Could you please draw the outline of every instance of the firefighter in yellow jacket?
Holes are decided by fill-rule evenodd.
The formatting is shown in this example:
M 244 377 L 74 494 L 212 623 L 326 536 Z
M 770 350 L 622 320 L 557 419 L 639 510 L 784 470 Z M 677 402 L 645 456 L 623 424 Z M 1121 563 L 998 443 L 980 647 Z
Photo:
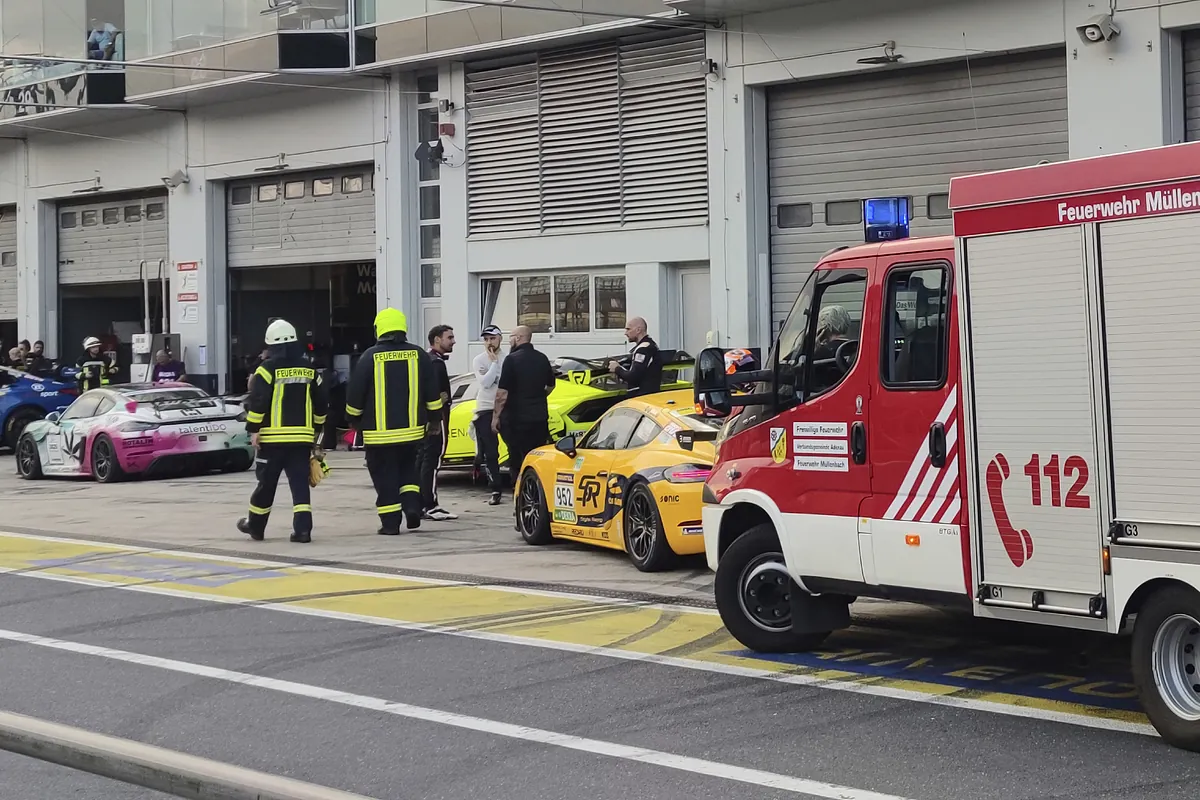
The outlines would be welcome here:
M 249 514 L 237 522 L 238 529 L 257 541 L 263 540 L 281 474 L 286 474 L 293 498 L 293 532 L 289 540 L 299 543 L 310 543 L 313 524 L 310 494 L 310 458 L 318 433 L 325 421 L 328 408 L 328 395 L 320 374 L 306 361 L 294 327 L 284 320 L 278 319 L 269 324 L 265 337 L 269 356 L 256 370 L 247 406 L 246 427 L 257 449 L 256 464 L 257 485 L 251 496 Z
M 407 341 L 407 323 L 404 313 L 387 307 L 378 313 L 375 322 L 377 344 L 366 350 L 356 365 L 347 388 L 346 413 L 351 425 L 361 432 L 369 472 L 377 494 L 377 512 L 381 520 L 380 535 L 399 535 L 402 514 L 409 530 L 420 528 L 422 509 L 418 477 L 421 448 L 430 414 L 443 406 L 430 359 L 420 347 Z

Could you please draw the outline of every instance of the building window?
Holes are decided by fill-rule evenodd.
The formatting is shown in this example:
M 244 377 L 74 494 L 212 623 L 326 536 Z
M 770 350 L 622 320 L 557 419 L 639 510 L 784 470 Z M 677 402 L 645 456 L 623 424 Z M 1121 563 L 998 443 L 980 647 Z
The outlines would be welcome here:
M 77 217 L 76 212 L 63 212 L 60 216 L 60 227 L 64 229 L 71 229 L 77 227 Z
M 595 277 L 596 317 L 596 328 L 601 330 L 618 329 L 624 329 L 626 322 L 626 280 L 624 275 L 608 275 Z
M 17 265 L 17 253 L 14 251 L 6 251 L 0 254 L 0 266 L 7 267 L 12 267 Z
M 119 208 L 114 207 L 102 209 L 102 220 L 104 225 L 112 225 L 119 224 L 121 219 Z
M 517 277 L 517 324 L 528 326 L 534 333 L 546 333 L 551 331 L 551 307 L 551 280 L 549 276 Z
M 813 211 L 811 203 L 803 203 L 799 204 L 778 205 L 777 216 L 777 224 L 780 229 L 808 227 L 813 226 Z
M 419 108 L 418 113 L 418 140 L 422 142 L 433 143 L 439 140 L 440 136 L 438 132 L 439 112 L 436 106 L 431 108 Z M 435 181 L 440 180 L 440 165 L 423 158 L 419 163 L 419 171 L 418 178 L 420 182 Z
M 518 324 L 529 326 L 536 333 L 587 333 L 591 331 L 624 329 L 626 322 L 625 276 L 609 274 L 568 273 L 554 275 L 542 274 L 482 279 L 482 325 L 493 324 L 508 332 Z
M 322 178 L 313 180 L 313 197 L 329 196 L 333 194 L 334 187 L 332 178 Z
M 232 205 L 246 205 L 250 203 L 252 199 L 252 188 L 248 186 L 238 186 L 232 188 L 230 194 L 230 201 Z
M 935 387 L 944 383 L 948 353 L 949 269 L 943 265 L 893 269 L 888 275 L 881 363 L 881 375 L 884 385 L 890 388 L 912 389 L 916 386 Z
M 85 227 L 96 226 L 99 221 L 98 212 L 95 210 L 86 210 L 81 213 L 81 224 Z
M 363 191 L 363 175 L 349 175 L 342 178 L 342 190 L 343 194 L 360 193 Z
M 441 257 L 440 246 L 441 242 L 440 229 L 440 225 L 435 224 L 433 225 L 423 225 L 420 229 L 420 259 L 438 259 Z
M 441 298 L 441 269 L 439 264 L 433 263 L 421 264 L 421 294 L 422 298 Z
M 165 218 L 165 204 L 161 203 L 148 203 L 146 206 L 146 220 L 160 220 Z
M 125 223 L 133 223 L 140 222 L 142 218 L 142 209 L 140 205 L 130 205 L 123 208 Z
M 284 184 L 284 197 L 289 200 L 300 199 L 304 198 L 305 194 L 305 181 L 290 181 Z
M 862 223 L 862 204 L 860 200 L 831 201 L 825 204 L 825 221 L 827 225 L 853 225 Z
M 418 95 L 417 104 L 422 105 L 436 103 L 439 86 L 439 79 L 436 72 L 417 76 L 416 84 Z
M 266 184 L 258 186 L 257 193 L 257 198 L 259 203 L 267 203 L 277 201 L 279 194 L 279 188 L 278 184 Z
M 588 332 L 590 328 L 591 313 L 590 294 L 590 276 L 584 274 L 554 276 L 555 315 L 554 328 L 556 332 Z
M 950 219 L 952 215 L 949 206 L 949 197 L 948 193 L 941 193 L 937 194 L 932 194 L 927 197 L 927 216 L 931 219 Z
M 420 219 L 423 221 L 440 219 L 440 187 L 435 185 L 430 186 L 421 186 L 419 190 L 419 205 Z

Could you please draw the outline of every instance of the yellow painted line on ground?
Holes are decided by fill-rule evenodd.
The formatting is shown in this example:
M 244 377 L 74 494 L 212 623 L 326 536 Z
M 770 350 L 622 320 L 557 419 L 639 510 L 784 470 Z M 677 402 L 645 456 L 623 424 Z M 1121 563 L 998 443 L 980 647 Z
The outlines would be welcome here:
M 229 557 L 220 557 L 0 532 L 0 571 L 83 581 L 96 585 L 240 604 L 269 604 L 275 608 L 418 627 L 523 644 L 549 647 L 799 683 L 911 700 L 925 697 L 927 702 L 1147 733 L 1146 716 L 1136 711 L 991 689 L 992 678 L 980 678 L 978 688 L 903 677 L 884 677 L 838 668 L 839 652 L 816 653 L 816 663 L 804 664 L 738 655 L 745 650 L 724 631 L 718 615 L 611 601 L 454 584 L 445 582 Z

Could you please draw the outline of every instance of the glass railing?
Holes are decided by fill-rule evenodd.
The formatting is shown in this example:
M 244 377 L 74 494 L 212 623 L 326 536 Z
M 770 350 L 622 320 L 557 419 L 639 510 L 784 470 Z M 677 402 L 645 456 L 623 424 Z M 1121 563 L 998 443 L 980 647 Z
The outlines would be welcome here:
M 176 52 L 205 48 L 276 31 L 281 25 L 283 12 L 272 7 L 286 5 L 278 0 L 273 3 L 269 0 L 124 0 L 125 59 L 130 61 L 165 55 Z M 312 0 L 321 5 L 337 4 L 338 0 Z
M 448 0 L 355 0 L 355 21 L 357 26 L 381 24 L 414 18 L 444 11 L 463 10 L 468 7 L 461 3 Z

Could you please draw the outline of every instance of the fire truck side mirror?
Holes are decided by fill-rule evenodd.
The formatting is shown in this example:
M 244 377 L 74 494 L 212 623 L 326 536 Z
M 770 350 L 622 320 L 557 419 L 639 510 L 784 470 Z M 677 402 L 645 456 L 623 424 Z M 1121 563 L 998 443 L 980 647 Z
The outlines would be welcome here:
M 703 408 L 704 413 L 720 417 L 727 416 L 733 409 L 725 369 L 724 352 L 717 348 L 706 348 L 699 353 L 695 363 L 694 396 L 697 407 Z

